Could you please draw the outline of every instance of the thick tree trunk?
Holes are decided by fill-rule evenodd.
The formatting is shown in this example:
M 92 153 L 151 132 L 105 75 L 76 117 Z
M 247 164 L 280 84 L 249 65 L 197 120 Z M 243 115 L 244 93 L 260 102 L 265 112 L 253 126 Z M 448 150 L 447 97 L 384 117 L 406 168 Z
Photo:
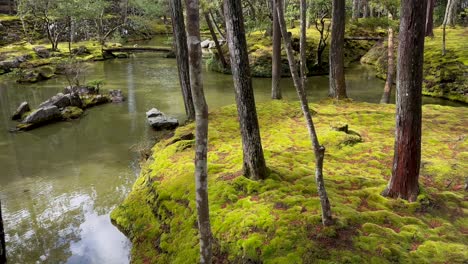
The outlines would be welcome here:
M 242 139 L 243 151 L 243 165 L 244 175 L 254 180 L 265 179 L 267 175 L 267 170 L 263 153 L 258 122 L 250 71 L 244 25 L 241 2 L 237 0 L 224 0 L 224 7 L 226 23 L 227 40 L 229 45 L 231 66 L 234 82 L 236 102 L 238 111 Z
M 195 163 L 196 199 L 197 208 L 199 233 L 200 233 L 200 263 L 205 264 L 212 264 L 212 237 L 209 213 L 207 171 L 208 115 L 208 109 L 205 98 L 203 89 L 202 72 L 202 56 L 199 26 L 199 0 L 186 0 L 187 12 L 187 29 L 191 88 L 195 109 L 196 130 Z
M 447 7 L 444 19 L 444 24 L 447 25 L 447 24 L 453 27 L 455 26 L 456 9 L 457 9 L 458 0 L 448 0 L 447 5 Z
M 394 77 L 395 68 L 394 65 L 394 36 L 393 29 L 390 25 L 388 28 L 388 57 L 387 62 L 388 60 L 387 76 L 384 88 L 384 92 L 381 99 L 380 103 L 385 104 L 386 104 L 390 103 L 390 99 L 391 93 Z M 389 11 L 388 13 L 388 17 L 390 21 L 391 21 L 393 17 L 391 13 Z
M 6 263 L 6 252 L 5 237 L 3 223 L 2 213 L 1 204 L 1 200 L 0 202 L 0 262 L 1 264 Z
M 227 63 L 226 61 L 220 45 L 217 37 L 215 32 L 214 31 L 213 26 L 209 15 L 206 11 L 204 14 L 206 22 L 208 26 L 209 30 L 214 42 L 215 42 L 215 45 L 218 52 L 218 55 L 223 67 L 223 69 L 227 70 Z
M 273 20 L 272 24 L 273 30 L 273 37 L 272 41 L 273 46 L 272 63 L 272 99 L 282 99 L 282 96 L 280 86 L 281 73 L 282 69 L 281 64 L 281 36 L 280 27 L 278 21 L 278 16 L 276 10 L 275 1 L 273 1 L 272 6 L 273 10 L 272 14 Z
M 315 156 L 316 169 L 315 170 L 316 182 L 322 210 L 322 223 L 327 226 L 333 224 L 330 203 L 326 191 L 323 178 L 323 163 L 325 152 L 325 148 L 319 143 L 310 111 L 307 99 L 305 88 L 306 75 L 305 56 L 305 32 L 306 28 L 305 13 L 306 5 L 305 0 L 301 0 L 301 70 L 302 80 L 298 73 L 298 71 L 294 56 L 290 37 L 287 31 L 282 0 L 275 0 L 282 35 L 287 54 L 292 77 L 299 98 L 301 103 L 301 107 L 306 121 L 308 130 Z
M 187 40 L 184 21 L 183 10 L 181 0 L 170 0 L 171 18 L 173 26 L 174 43 L 178 69 L 179 76 L 179 80 L 181 87 L 182 94 L 186 113 L 189 120 L 195 120 L 195 112 L 190 83 L 189 63 L 188 54 Z
M 329 97 L 337 99 L 342 99 L 347 98 L 346 89 L 345 77 L 344 72 L 344 42 L 345 20 L 345 0 L 333 0 L 332 15 L 332 29 L 331 36 L 330 53 L 329 57 L 330 61 L 330 67 L 329 80 L 330 84 L 329 93 Z
M 396 121 L 395 144 L 392 176 L 386 189 L 383 193 L 384 196 L 406 199 L 411 202 L 416 201 L 419 190 L 418 182 L 421 158 L 422 93 L 423 61 L 424 49 L 425 17 L 427 0 L 409 0 L 401 2 L 401 18 L 399 34 L 400 38 L 398 50 L 398 59 Z
M 426 38 L 428 36 L 432 37 L 434 36 L 433 31 L 433 12 L 435 4 L 435 0 L 428 0 L 427 10 L 426 17 L 425 30 L 425 34 Z
M 359 18 L 360 14 L 360 0 L 353 0 L 352 13 L 352 18 L 353 20 L 357 20 Z

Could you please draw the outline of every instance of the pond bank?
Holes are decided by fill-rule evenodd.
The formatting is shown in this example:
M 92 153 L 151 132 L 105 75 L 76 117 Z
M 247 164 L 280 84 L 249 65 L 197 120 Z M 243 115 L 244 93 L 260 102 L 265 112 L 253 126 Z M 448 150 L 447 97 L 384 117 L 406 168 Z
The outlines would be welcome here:
M 324 174 L 336 225 L 326 228 L 321 225 L 320 206 L 315 187 L 313 154 L 299 104 L 281 101 L 258 104 L 258 113 L 265 155 L 270 174 L 265 181 L 255 182 L 242 176 L 242 157 L 236 110 L 233 105 L 210 112 L 208 167 L 211 220 L 214 239 L 214 255 L 216 263 L 264 262 L 273 263 L 308 263 L 312 260 L 337 263 L 372 261 L 377 263 L 398 262 L 434 263 L 439 262 L 461 263 L 468 258 L 466 239 L 460 235 L 467 228 L 462 213 L 466 209 L 463 186 L 468 168 L 468 118 L 463 112 L 467 109 L 428 105 L 423 106 L 423 149 L 421 179 L 422 191 L 415 203 L 384 198 L 380 194 L 390 178 L 394 129 L 394 106 L 364 103 L 326 102 L 310 105 L 318 113 L 314 116 L 320 141 L 326 148 Z M 196 263 L 198 259 L 198 244 L 193 173 L 193 139 L 176 140 L 186 134 L 193 132 L 194 124 L 177 129 L 174 137 L 160 142 L 153 147 L 153 154 L 143 167 L 140 175 L 127 199 L 111 213 L 111 218 L 133 241 L 132 258 L 133 263 Z M 361 141 L 351 140 L 350 135 L 331 128 L 337 122 L 349 124 L 349 129 L 361 134 Z

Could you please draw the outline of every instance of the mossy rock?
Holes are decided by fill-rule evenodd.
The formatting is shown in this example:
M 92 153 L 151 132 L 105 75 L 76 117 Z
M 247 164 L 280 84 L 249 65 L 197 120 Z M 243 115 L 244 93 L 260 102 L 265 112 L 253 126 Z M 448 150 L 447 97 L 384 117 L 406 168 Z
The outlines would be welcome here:
M 468 167 L 468 117 L 465 113 L 466 109 L 431 105 L 423 106 L 421 193 L 417 202 L 413 203 L 381 197 L 380 193 L 386 186 L 391 173 L 394 140 L 395 106 L 350 102 L 311 104 L 311 108 L 318 110 L 314 119 L 319 140 L 326 148 L 324 175 L 336 225 L 328 228 L 321 226 L 320 204 L 316 189 L 314 158 L 306 125 L 300 113 L 300 103 L 274 101 L 258 104 L 257 108 L 266 162 L 270 172 L 264 181 L 254 181 L 242 176 L 242 146 L 235 104 L 210 112 L 209 134 L 208 175 L 211 223 L 215 243 L 214 256 L 219 263 L 460 263 L 468 258 L 468 239 L 466 232 L 468 225 L 465 214 L 468 209 L 463 188 Z M 174 138 L 165 139 L 154 145 L 152 157 L 142 166 L 141 174 L 127 198 L 111 214 L 112 221 L 134 242 L 131 254 L 133 263 L 197 263 L 199 258 L 193 158 L 194 152 L 193 141 L 194 123 L 176 129 Z M 330 123 L 347 123 L 349 128 L 359 132 L 362 143 L 345 145 L 347 137 L 358 137 L 351 132 L 335 131 L 330 128 Z
M 81 117 L 84 112 L 81 108 L 72 106 L 68 106 L 62 110 L 61 111 L 62 118 L 65 120 L 69 120 L 76 119 L 80 117 Z

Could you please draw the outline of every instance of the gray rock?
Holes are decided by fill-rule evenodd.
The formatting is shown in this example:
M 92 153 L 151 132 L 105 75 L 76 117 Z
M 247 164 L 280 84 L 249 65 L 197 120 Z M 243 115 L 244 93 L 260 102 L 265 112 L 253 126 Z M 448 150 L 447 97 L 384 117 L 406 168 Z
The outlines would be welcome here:
M 35 125 L 44 123 L 58 120 L 61 118 L 61 114 L 59 110 L 56 106 L 52 105 L 50 106 L 46 106 L 39 108 L 28 115 L 22 122 L 23 123 L 35 124 Z
M 76 93 L 62 94 L 64 93 L 58 93 L 58 94 L 52 97 L 39 105 L 39 108 L 46 106 L 51 106 L 51 105 L 55 106 L 59 108 L 64 108 L 70 106 L 82 107 L 82 102 L 78 94 Z
M 9 60 L 1 61 L 0 64 L 0 69 L 5 71 L 8 72 L 12 70 L 10 69 L 17 68 L 18 68 L 21 62 L 16 59 L 12 59 L 14 60 Z
M 146 111 L 146 114 L 147 118 L 156 117 L 162 115 L 163 115 L 163 113 L 157 109 L 155 108 L 150 109 L 147 113 Z
M 212 41 L 211 43 L 210 41 L 208 48 L 211 49 L 216 48 L 216 45 L 214 41 Z
M 114 103 L 119 103 L 124 101 L 125 99 L 121 90 L 110 90 L 109 93 L 111 100 Z
M 31 110 L 29 104 L 26 102 L 22 102 L 19 106 L 15 112 L 12 116 L 12 120 L 20 120 L 24 114 L 30 111 Z
M 86 46 L 80 46 L 77 48 L 75 48 L 71 50 L 72 54 L 77 55 L 82 55 L 91 54 L 91 53 Z
M 179 124 L 178 120 L 174 118 L 166 116 L 166 115 L 157 109 L 153 108 L 146 112 L 147 120 L 150 126 L 155 129 L 158 130 L 171 129 L 175 129 Z
M 214 41 L 209 40 L 211 39 L 207 39 L 201 42 L 201 48 L 208 48 L 213 41 L 214 44 Z
M 41 58 L 48 58 L 50 57 L 50 53 L 48 49 L 43 46 L 35 46 L 34 48 L 33 46 L 33 51 Z
M 173 129 L 177 128 L 179 124 L 178 120 L 174 118 L 165 116 L 166 115 L 160 115 L 160 116 L 148 118 L 148 122 L 152 128 L 157 129 L 155 130 Z

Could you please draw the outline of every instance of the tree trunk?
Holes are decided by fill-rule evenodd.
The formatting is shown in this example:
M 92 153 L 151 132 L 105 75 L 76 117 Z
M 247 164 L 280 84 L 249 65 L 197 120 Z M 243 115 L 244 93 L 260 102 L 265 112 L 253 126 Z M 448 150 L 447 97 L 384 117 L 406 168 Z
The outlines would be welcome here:
M 305 32 L 306 28 L 305 13 L 306 5 L 305 0 L 301 0 L 301 65 L 302 81 L 299 76 L 297 67 L 293 52 L 290 36 L 287 31 L 286 24 L 284 17 L 283 0 L 275 0 L 281 32 L 286 50 L 291 73 L 296 90 L 301 103 L 301 107 L 306 121 L 309 134 L 312 144 L 315 156 L 316 169 L 315 170 L 316 182 L 322 209 L 322 221 L 325 226 L 333 224 L 331 210 L 323 179 L 323 163 L 325 152 L 325 148 L 319 143 L 310 111 L 304 85 L 307 78 L 305 72 L 306 68 L 305 63 Z
M 222 40 L 223 40 L 227 39 L 225 38 L 225 34 L 223 34 L 223 33 L 216 22 L 215 18 L 214 20 L 214 16 L 210 9 L 209 13 L 214 25 L 217 32 L 220 36 Z M 224 19 L 223 22 L 224 24 Z
M 199 0 L 187 0 L 186 4 L 187 8 L 187 29 L 191 88 L 195 109 L 196 124 L 195 169 L 196 195 L 196 200 L 198 219 L 198 224 L 200 236 L 200 263 L 205 264 L 212 264 L 212 237 L 209 213 L 207 171 L 208 111 L 203 89 L 202 72 L 202 56 L 199 25 Z
M 195 112 L 190 83 L 188 51 L 184 20 L 183 11 L 181 0 L 170 0 L 171 18 L 172 19 L 175 50 L 177 62 L 179 76 L 179 80 L 181 87 L 182 94 L 186 113 L 189 120 L 195 120 Z
M 219 58 L 222 64 L 224 70 L 228 69 L 227 68 L 227 63 L 226 61 L 220 45 L 217 37 L 215 32 L 214 31 L 213 26 L 211 22 L 209 14 L 206 12 L 204 13 L 205 19 L 207 24 L 211 35 L 215 43 L 216 49 L 217 49 Z
M 368 0 L 365 0 L 363 4 L 363 18 L 368 18 L 369 16 L 369 4 Z
M 453 27 L 455 26 L 456 9 L 457 9 L 458 0 L 449 0 L 447 5 L 448 9 L 446 11 L 446 19 L 444 19 L 444 24 L 447 24 Z
M 273 10 L 272 14 L 273 20 L 272 24 L 273 30 L 273 37 L 272 41 L 273 46 L 272 61 L 272 99 L 282 99 L 282 96 L 280 86 L 280 82 L 282 69 L 281 62 L 281 34 L 280 27 L 278 21 L 278 14 L 277 16 L 275 1 L 273 1 L 272 6 L 272 10 Z
M 332 15 L 332 30 L 331 34 L 330 57 L 330 65 L 329 82 L 330 80 L 329 97 L 337 99 L 342 99 L 347 98 L 346 89 L 345 77 L 344 72 L 344 42 L 345 20 L 345 0 L 333 0 Z
M 435 4 L 435 0 L 428 0 L 427 10 L 426 17 L 425 30 L 425 34 L 426 38 L 428 36 L 432 37 L 434 36 L 433 31 L 433 12 Z
M 390 103 L 390 99 L 392 86 L 393 84 L 395 67 L 394 66 L 394 36 L 393 29 L 390 24 L 388 28 L 388 59 L 387 76 L 384 88 L 384 92 L 381 99 L 380 103 L 385 104 L 386 104 Z M 389 11 L 388 13 L 388 17 L 389 21 L 391 21 L 393 17 L 391 13 Z
M 446 24 L 443 24 L 443 30 L 442 45 L 442 55 L 445 56 L 446 54 Z
M 401 7 L 400 38 L 398 52 L 397 94 L 395 144 L 392 176 L 386 189 L 382 194 L 389 197 L 406 199 L 411 202 L 416 201 L 419 190 L 418 182 L 421 158 L 422 93 L 423 62 L 424 48 L 425 18 L 427 0 L 409 0 L 407 1 L 401 1 Z
M 0 203 L 0 263 L 6 263 L 6 252 L 5 237 L 3 224 L 2 213 L 1 204 L 1 200 Z
M 360 0 L 353 0 L 352 13 L 352 18 L 353 20 L 357 20 L 359 18 L 360 14 Z
M 254 180 L 266 179 L 267 174 L 267 170 L 263 153 L 257 116 L 249 64 L 249 60 L 248 56 L 241 2 L 237 0 L 224 0 L 224 7 L 226 23 L 227 40 L 229 45 L 231 68 L 234 81 L 235 93 L 237 107 L 242 138 L 243 152 L 243 165 L 244 175 Z

